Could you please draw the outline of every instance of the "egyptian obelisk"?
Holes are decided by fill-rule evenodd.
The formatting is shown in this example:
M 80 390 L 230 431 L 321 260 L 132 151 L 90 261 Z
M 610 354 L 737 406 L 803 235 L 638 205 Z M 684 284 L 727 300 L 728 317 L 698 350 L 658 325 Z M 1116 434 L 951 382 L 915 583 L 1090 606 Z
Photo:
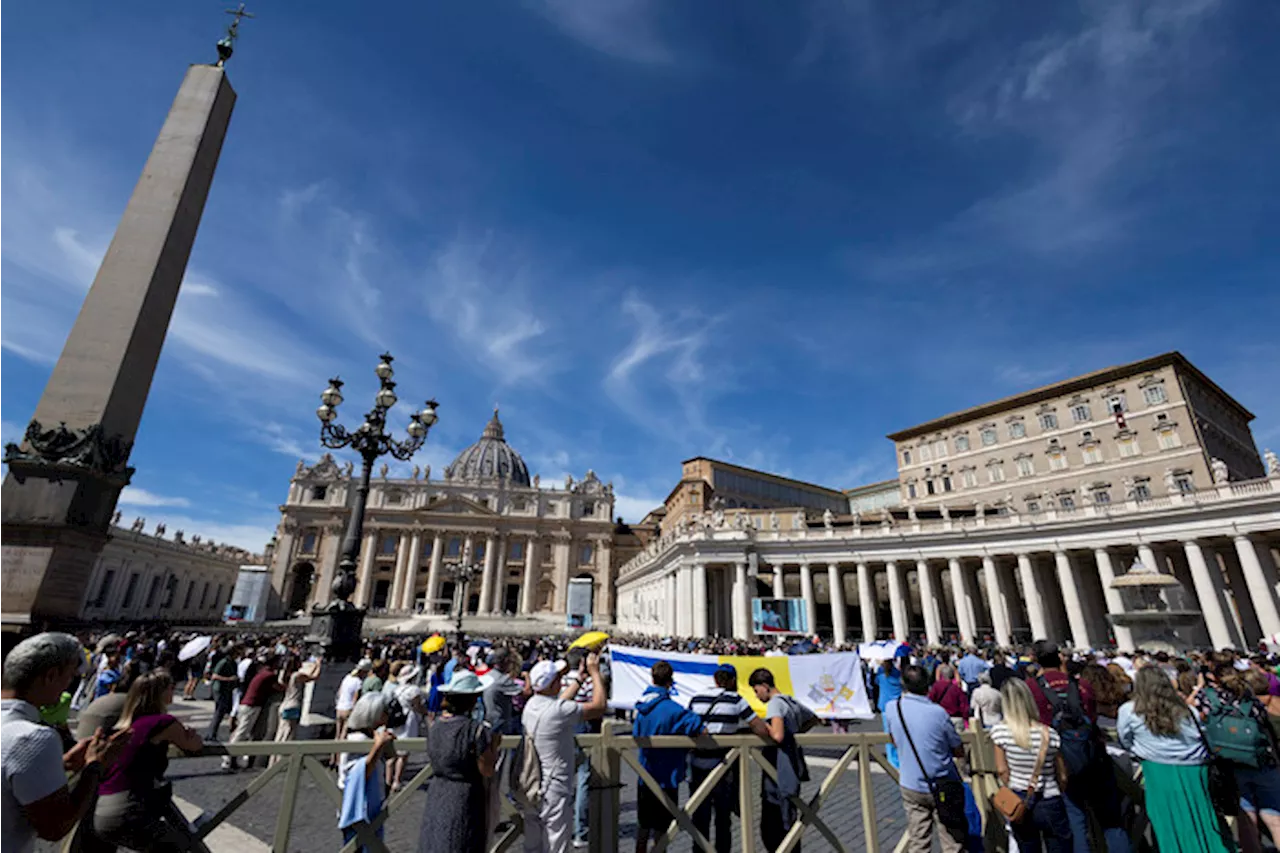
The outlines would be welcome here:
M 110 524 L 120 492 L 133 474 L 128 461 L 217 164 L 236 98 L 224 69 L 244 6 L 218 47 L 221 58 L 215 65 L 192 65 L 187 72 L 20 445 L 7 445 L 4 460 L 10 466 L 0 496 L 2 567 L 0 574 L 0 618 L 7 628 L 71 623 L 78 617 L 95 560 L 108 539 Z

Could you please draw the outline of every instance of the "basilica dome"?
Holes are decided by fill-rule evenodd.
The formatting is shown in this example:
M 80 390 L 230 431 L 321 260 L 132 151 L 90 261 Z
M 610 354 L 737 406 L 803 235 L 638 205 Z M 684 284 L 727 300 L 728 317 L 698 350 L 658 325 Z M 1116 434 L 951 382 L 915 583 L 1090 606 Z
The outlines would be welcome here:
M 486 426 L 479 441 L 463 450 L 445 470 L 446 479 L 481 480 L 493 480 L 507 478 L 514 484 L 527 487 L 531 484 L 527 466 L 521 455 L 505 442 L 503 428 L 495 408 L 493 416 Z

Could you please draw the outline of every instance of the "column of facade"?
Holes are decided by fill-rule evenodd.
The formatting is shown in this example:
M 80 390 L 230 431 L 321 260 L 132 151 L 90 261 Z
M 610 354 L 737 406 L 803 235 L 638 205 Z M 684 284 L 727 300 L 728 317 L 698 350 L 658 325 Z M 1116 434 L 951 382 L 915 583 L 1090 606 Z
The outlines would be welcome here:
M 1035 573 L 1030 556 L 1024 552 L 1017 555 L 1018 569 L 1021 580 L 1024 598 L 1026 602 L 1033 640 L 1050 639 L 1045 614 L 1043 597 Z
M 1057 575 L 1071 631 L 1073 644 L 1076 648 L 1087 649 L 1094 646 L 1089 633 L 1088 623 L 1081 604 L 1078 581 L 1075 575 L 1075 567 L 1068 553 L 1058 549 L 1054 554 Z
M 693 636 L 701 638 L 708 636 L 708 581 L 706 565 L 700 561 L 694 561 L 690 573 L 692 592 L 691 600 L 692 608 L 692 615 L 691 624 Z
M 999 581 L 997 569 L 993 558 L 985 555 L 982 559 L 984 575 L 986 581 L 988 608 L 992 618 L 993 628 L 997 644 L 1001 646 L 1008 646 L 1010 642 L 1010 629 L 1008 613 L 1005 607 L 1004 594 Z
M 845 643 L 847 638 L 847 613 L 844 594 L 843 581 L 839 565 L 832 563 L 827 566 L 828 576 L 829 595 L 832 612 L 832 630 L 834 643 L 839 644 Z
M 567 593 L 570 569 L 570 559 L 572 540 L 568 538 L 561 538 L 554 541 L 554 561 L 555 575 L 554 612 L 563 614 L 567 612 Z
M 1234 645 L 1233 632 L 1229 629 L 1227 619 L 1222 607 L 1222 603 L 1200 545 L 1194 540 L 1186 540 L 1182 544 L 1192 578 L 1193 584 L 1200 610 L 1206 626 L 1212 646 L 1217 649 L 1229 648 Z
M 360 557 L 357 585 L 356 603 L 360 607 L 368 608 L 370 603 L 370 592 L 372 588 L 372 580 L 374 568 L 374 561 L 377 543 L 377 531 L 370 531 L 365 534 Z
M 805 601 L 806 625 L 806 633 L 811 634 L 816 632 L 817 626 L 817 604 L 813 586 L 812 571 L 810 565 L 806 562 L 802 562 L 800 566 L 801 596 Z
M 665 602 L 666 632 L 673 636 L 679 635 L 679 612 L 677 572 L 673 570 L 667 573 L 664 581 L 666 590 Z
M 897 562 L 889 561 L 886 565 L 892 624 L 894 639 L 899 642 L 909 641 L 909 630 L 905 582 Z
M 734 602 L 734 635 L 738 638 L 746 638 L 751 636 L 751 606 L 750 583 L 747 571 L 747 565 L 745 561 L 740 560 L 735 563 Z
M 927 561 L 923 560 L 916 560 L 917 572 L 920 589 L 927 643 L 938 645 L 941 641 L 940 618 L 940 612 L 935 590 L 934 580 L 931 569 Z
M 523 580 L 521 593 L 520 612 L 524 615 L 533 614 L 537 582 L 536 571 L 538 564 L 536 556 L 537 544 L 537 536 L 530 536 L 526 543 L 525 558 L 523 572 Z
M 1238 535 L 1232 538 L 1235 548 L 1261 630 L 1264 637 L 1271 637 L 1280 631 L 1280 613 L 1277 609 L 1276 598 L 1260 561 L 1252 540 L 1246 535 Z
M 864 642 L 872 642 L 876 640 L 878 632 L 877 621 L 877 604 L 872 576 L 868 565 L 864 562 L 857 562 L 856 567 L 860 609 L 860 618 Z
M 610 539 L 603 539 L 597 543 L 594 553 L 596 557 L 597 576 L 596 591 L 597 606 L 594 616 L 596 622 L 611 622 L 616 611 L 616 586 L 612 566 L 612 543 Z
M 968 593 L 964 578 L 964 570 L 958 558 L 951 558 L 947 561 L 953 597 L 955 605 L 957 624 L 962 642 L 968 644 L 975 641 L 975 622 L 972 600 Z
M 439 588 L 444 546 L 444 531 L 437 531 L 434 537 L 428 572 L 428 578 L 427 582 L 425 612 L 429 614 L 435 612 L 436 606 L 436 601 L 439 596 Z
M 785 598 L 785 579 L 784 568 L 782 564 L 772 564 L 773 574 L 773 594 L 775 598 Z
M 332 596 L 332 585 L 336 575 L 343 535 L 343 525 L 339 523 L 331 523 L 323 528 L 322 546 L 319 556 L 319 563 L 316 567 L 316 580 L 313 585 L 309 601 L 312 606 L 327 604 Z
M 282 602 L 286 604 L 293 599 L 293 588 L 289 581 L 294 580 L 292 553 L 298 527 L 297 523 L 290 519 L 281 526 L 282 535 L 277 542 L 273 558 L 272 585 L 280 594 Z M 312 579 L 313 585 L 317 578 L 318 568 Z
M 420 568 L 422 531 L 416 528 L 411 535 L 408 564 L 405 576 L 405 582 L 400 603 L 401 610 L 413 611 L 416 603 L 417 582 Z
M 1103 589 L 1108 612 L 1111 616 L 1124 613 L 1122 597 L 1119 590 L 1112 588 L 1115 575 L 1110 552 L 1105 548 L 1099 548 L 1094 551 L 1099 579 Z M 1134 651 L 1132 633 L 1128 627 L 1113 624 L 1112 629 L 1116 638 L 1116 644 L 1120 650 L 1130 652 Z
M 405 576 L 408 569 L 408 560 L 412 535 L 408 530 L 400 534 L 392 577 L 392 581 L 387 602 L 387 610 L 397 610 L 403 597 L 403 589 L 406 582 Z
M 479 599 L 477 607 L 477 613 L 487 614 L 492 612 L 493 593 L 495 584 L 497 540 L 491 535 L 486 538 L 485 552 Z
M 676 576 L 676 600 L 677 610 L 676 614 L 677 632 L 678 636 L 690 636 L 693 628 L 691 567 L 682 560 L 677 563 Z

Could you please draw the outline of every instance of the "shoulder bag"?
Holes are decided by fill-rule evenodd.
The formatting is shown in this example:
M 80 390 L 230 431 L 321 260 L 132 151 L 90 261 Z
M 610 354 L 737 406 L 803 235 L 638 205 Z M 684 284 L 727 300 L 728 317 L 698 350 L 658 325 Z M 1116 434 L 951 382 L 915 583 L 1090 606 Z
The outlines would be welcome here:
M 925 769 L 906 723 L 902 710 L 902 698 L 897 703 L 898 716 L 912 753 L 925 778 L 934 802 L 939 821 L 953 838 L 959 840 L 968 835 L 968 820 L 965 809 L 965 784 L 958 778 L 932 778 Z
M 1029 815 L 1030 809 L 1028 804 L 1038 791 L 1043 777 L 1043 768 L 1047 755 L 1050 738 L 1049 727 L 1041 725 L 1041 742 L 1037 757 L 1032 771 L 1031 778 L 1025 797 L 1007 786 L 1003 786 L 992 796 L 992 806 L 1011 823 L 1019 823 Z
M 1199 711 L 1195 708 L 1188 708 L 1189 712 L 1198 732 L 1201 741 L 1204 745 L 1209 757 L 1207 768 L 1207 785 L 1210 798 L 1215 810 L 1220 814 L 1227 817 L 1236 817 L 1239 813 L 1239 787 L 1235 776 L 1233 762 L 1217 753 L 1211 745 L 1199 720 Z

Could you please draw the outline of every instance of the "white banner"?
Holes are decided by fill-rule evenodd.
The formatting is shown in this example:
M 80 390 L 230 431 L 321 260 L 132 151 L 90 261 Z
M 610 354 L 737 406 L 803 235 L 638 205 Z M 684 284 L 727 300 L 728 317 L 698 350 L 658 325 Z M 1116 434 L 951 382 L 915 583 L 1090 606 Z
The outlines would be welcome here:
M 652 685 L 651 668 L 660 659 L 672 665 L 674 676 L 672 698 L 684 707 L 697 694 L 715 689 L 714 672 L 723 663 L 732 664 L 737 669 L 738 691 L 761 714 L 764 709 L 747 683 L 752 672 L 759 668 L 770 669 L 778 690 L 793 697 L 824 719 L 869 718 L 873 717 L 863 676 L 863 663 L 856 653 L 817 654 L 773 657 L 692 655 L 621 646 L 610 646 L 613 684 L 610 707 L 632 709 L 647 688 Z

